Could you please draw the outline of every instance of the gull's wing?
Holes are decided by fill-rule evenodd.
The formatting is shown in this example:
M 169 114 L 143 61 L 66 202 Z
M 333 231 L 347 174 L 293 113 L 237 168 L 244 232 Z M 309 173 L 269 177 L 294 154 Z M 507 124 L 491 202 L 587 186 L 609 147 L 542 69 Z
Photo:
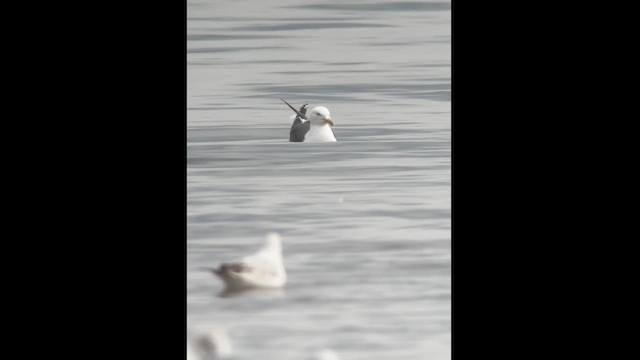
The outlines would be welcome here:
M 307 119 L 305 115 L 306 114 L 304 114 L 297 110 L 287 102 L 283 99 L 281 98 L 282 101 L 287 105 L 301 118 L 306 120 Z M 306 107 L 306 104 L 305 105 Z M 306 113 L 306 110 L 305 111 Z
M 297 118 L 290 130 L 290 142 L 303 142 L 305 135 L 309 131 L 310 127 L 310 121 L 302 122 Z

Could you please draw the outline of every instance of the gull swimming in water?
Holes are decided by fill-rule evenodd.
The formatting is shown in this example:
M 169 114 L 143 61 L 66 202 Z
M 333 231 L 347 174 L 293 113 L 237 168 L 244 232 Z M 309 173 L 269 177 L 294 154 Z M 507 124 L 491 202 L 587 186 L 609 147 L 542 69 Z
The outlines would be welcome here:
M 266 235 L 265 245 L 258 252 L 229 263 L 224 263 L 215 269 L 209 269 L 215 274 L 223 280 L 228 291 L 235 291 L 259 288 L 280 288 L 284 286 L 287 278 L 283 262 L 282 253 L 282 242 L 280 236 L 276 233 L 270 233 Z
M 290 142 L 306 142 L 310 143 L 319 142 L 335 142 L 337 141 L 331 128 L 334 124 L 329 111 L 325 106 L 317 106 L 307 112 L 306 104 L 297 110 L 282 98 L 281 100 L 286 104 L 296 113 L 294 120 L 290 130 Z

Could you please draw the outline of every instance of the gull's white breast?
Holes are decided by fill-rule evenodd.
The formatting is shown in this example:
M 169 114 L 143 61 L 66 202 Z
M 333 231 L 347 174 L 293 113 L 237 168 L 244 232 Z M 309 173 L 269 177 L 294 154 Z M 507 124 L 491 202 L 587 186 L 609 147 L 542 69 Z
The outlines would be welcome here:
M 316 125 L 312 123 L 309 130 L 305 135 L 304 142 L 310 142 L 308 143 L 319 142 L 335 142 L 337 141 L 335 137 L 333 132 L 328 124 L 324 124 L 320 126 Z

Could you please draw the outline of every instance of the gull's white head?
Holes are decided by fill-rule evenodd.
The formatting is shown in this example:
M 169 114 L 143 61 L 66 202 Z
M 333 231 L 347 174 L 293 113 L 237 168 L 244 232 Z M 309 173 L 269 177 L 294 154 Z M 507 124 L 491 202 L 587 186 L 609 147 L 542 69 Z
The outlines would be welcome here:
M 327 125 L 333 126 L 334 124 L 329 111 L 326 107 L 322 106 L 317 106 L 306 113 L 307 118 L 310 120 L 312 125 L 322 126 Z
M 282 249 L 282 242 L 280 237 L 278 233 L 272 232 L 266 235 L 265 245 L 264 245 L 263 249 L 267 251 L 281 253 Z

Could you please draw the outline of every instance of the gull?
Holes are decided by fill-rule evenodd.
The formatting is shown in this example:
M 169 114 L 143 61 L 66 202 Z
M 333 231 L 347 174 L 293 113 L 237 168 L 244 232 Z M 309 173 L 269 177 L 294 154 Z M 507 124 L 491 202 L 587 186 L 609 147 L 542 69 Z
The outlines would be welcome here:
M 306 104 L 297 110 L 282 98 L 281 100 L 286 104 L 296 113 L 295 119 L 290 130 L 290 142 L 306 142 L 310 143 L 325 142 L 337 142 L 335 136 L 330 126 L 335 126 L 329 111 L 325 106 L 317 106 L 307 112 Z
M 282 253 L 282 242 L 279 234 L 273 232 L 266 235 L 264 246 L 257 252 L 229 263 L 223 263 L 218 268 L 212 269 L 208 269 L 222 279 L 226 286 L 226 291 L 235 291 L 260 288 L 270 289 L 283 287 L 286 283 L 287 278 L 283 262 Z

